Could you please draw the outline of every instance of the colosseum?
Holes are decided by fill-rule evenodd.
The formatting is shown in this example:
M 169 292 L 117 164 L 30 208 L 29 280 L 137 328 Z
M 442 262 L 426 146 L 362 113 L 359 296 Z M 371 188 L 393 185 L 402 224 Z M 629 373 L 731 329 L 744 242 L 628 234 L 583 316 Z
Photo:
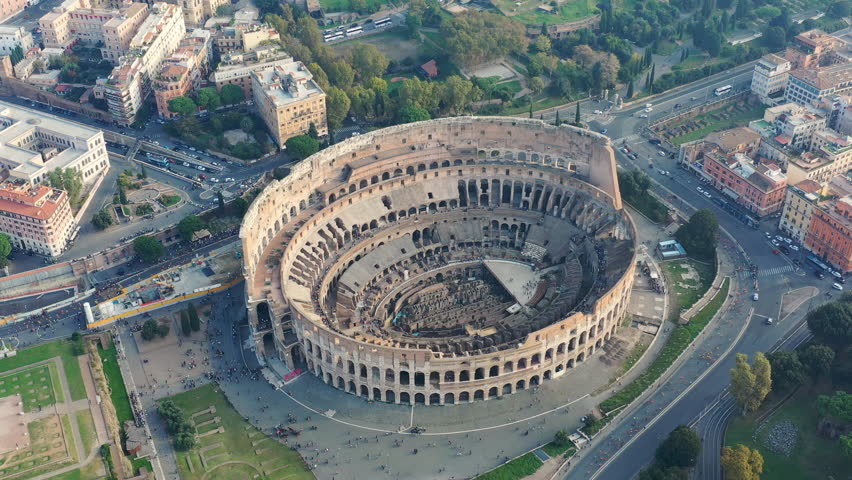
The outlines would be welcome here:
M 509 117 L 458 117 L 395 126 L 353 138 L 324 150 L 295 165 L 290 175 L 267 186 L 249 208 L 241 228 L 248 314 L 256 352 L 261 363 L 280 362 L 312 373 L 332 387 L 375 401 L 409 404 L 444 405 L 484 400 L 516 392 L 565 375 L 600 349 L 616 331 L 626 309 L 634 277 L 636 242 L 634 225 L 622 208 L 612 147 L 607 137 L 583 129 Z

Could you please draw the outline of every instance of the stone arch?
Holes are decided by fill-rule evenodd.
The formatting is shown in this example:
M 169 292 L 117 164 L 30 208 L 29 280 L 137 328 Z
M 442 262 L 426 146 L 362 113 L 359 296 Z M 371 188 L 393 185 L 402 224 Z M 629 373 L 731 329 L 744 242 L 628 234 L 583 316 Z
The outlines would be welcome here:
M 446 371 L 444 375 L 444 382 L 447 383 L 451 383 L 455 382 L 455 372 L 453 371 Z
M 534 376 L 530 378 L 529 385 L 530 387 L 537 386 L 540 384 L 540 378 L 538 375 L 534 375 Z
M 475 401 L 480 400 L 484 400 L 484 390 L 480 389 L 474 392 L 474 399 Z
M 348 360 L 347 363 L 347 370 L 350 375 L 355 375 L 355 365 L 353 361 L 352 360 Z
M 372 392 L 372 400 L 378 401 L 382 401 L 381 390 L 378 388 L 373 387 Z
M 366 365 L 362 364 L 359 364 L 359 376 L 362 378 L 367 378 L 367 369 Z
M 432 371 L 429 376 L 429 380 L 430 384 L 437 385 L 440 381 L 440 373 L 436 371 Z
M 393 384 L 395 380 L 395 373 L 393 369 L 388 368 L 385 372 L 385 383 L 389 384 Z
M 475 369 L 474 375 L 474 379 L 477 380 L 484 379 L 485 377 L 485 369 L 481 367 Z
M 556 355 L 564 354 L 566 350 L 566 343 L 564 342 L 558 345 L 556 353 L 558 354 Z
M 351 379 L 348 383 L 348 392 L 354 394 L 356 394 L 357 390 L 356 389 L 356 385 L 353 380 L 352 382 Z
M 520 391 L 525 389 L 526 385 L 526 384 L 525 380 L 522 379 L 516 382 L 515 391 Z
M 459 402 L 469 402 L 470 400 L 470 396 L 469 392 L 465 391 L 466 392 L 460 392 L 459 395 Z
M 454 404 L 455 402 L 455 395 L 452 393 L 446 393 L 444 396 L 444 404 Z
M 514 371 L 513 364 L 513 362 L 511 361 L 506 361 L 503 368 L 504 373 L 510 373 Z
M 410 383 L 410 375 L 408 371 L 400 371 L 399 374 L 399 381 L 400 385 L 409 385 Z
M 366 398 L 369 398 L 369 390 L 367 386 L 362 384 L 361 386 L 360 384 L 360 395 Z
M 385 391 L 385 395 L 384 400 L 387 402 L 391 403 L 395 403 L 395 392 L 389 389 Z
M 342 377 L 338 376 L 337 379 L 337 387 L 340 389 L 345 391 L 346 387 L 345 381 Z
M 495 377 L 499 375 L 499 366 L 495 365 L 493 365 L 489 370 L 489 377 Z
M 517 365 L 518 370 L 521 370 L 527 368 L 527 363 L 526 359 L 522 358 L 518 360 Z
M 554 349 L 552 348 L 550 348 L 546 350 L 545 355 L 545 360 L 549 360 L 553 358 L 553 353 Z
M 459 377 L 459 381 L 462 382 L 471 380 L 470 379 L 470 374 L 468 370 L 462 370 L 460 373 Z
M 498 397 L 499 392 L 498 387 L 491 387 L 488 392 L 488 397 L 489 399 Z
M 416 393 L 414 399 L 414 403 L 417 405 L 425 405 L 426 403 L 426 398 L 424 394 L 422 393 Z
M 407 392 L 401 392 L 400 395 L 400 403 L 405 404 L 411 404 L 410 394 Z
M 441 397 L 439 393 L 432 393 L 429 398 L 429 405 L 439 405 Z

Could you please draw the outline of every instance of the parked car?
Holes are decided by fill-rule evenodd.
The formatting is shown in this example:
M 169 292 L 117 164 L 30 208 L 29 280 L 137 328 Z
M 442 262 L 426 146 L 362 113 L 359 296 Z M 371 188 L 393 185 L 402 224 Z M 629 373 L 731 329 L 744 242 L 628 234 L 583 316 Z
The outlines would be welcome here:
M 833 283 L 832 288 L 836 290 L 842 291 L 843 290 L 843 286 L 838 283 Z

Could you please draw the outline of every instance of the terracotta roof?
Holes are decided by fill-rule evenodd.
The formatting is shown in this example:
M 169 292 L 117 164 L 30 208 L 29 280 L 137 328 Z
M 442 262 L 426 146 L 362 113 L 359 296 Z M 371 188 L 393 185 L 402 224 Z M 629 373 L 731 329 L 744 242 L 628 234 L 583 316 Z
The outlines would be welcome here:
M 438 69 L 437 65 L 436 60 L 433 59 L 428 62 L 424 64 L 420 67 L 429 77 L 433 77 L 438 75 Z
M 0 187 L 0 211 L 3 211 L 38 219 L 49 219 L 56 211 L 65 196 L 65 192 L 42 185 L 35 187 L 30 187 L 26 185 L 19 185 L 5 184 Z
M 809 179 L 806 179 L 796 184 L 795 187 L 807 193 L 813 193 L 821 190 L 822 189 L 821 185 L 817 182 Z

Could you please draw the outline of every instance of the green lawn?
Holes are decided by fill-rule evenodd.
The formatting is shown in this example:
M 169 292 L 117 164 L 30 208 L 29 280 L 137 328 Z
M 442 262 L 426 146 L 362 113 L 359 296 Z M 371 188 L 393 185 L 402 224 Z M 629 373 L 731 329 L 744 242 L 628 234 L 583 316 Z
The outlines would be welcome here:
M 163 194 L 158 200 L 163 206 L 168 207 L 176 204 L 180 202 L 181 197 L 179 195 L 175 195 Z
M 625 199 L 631 206 L 640 212 L 653 222 L 656 223 L 661 223 L 665 221 L 668 215 L 668 207 L 657 198 L 646 191 L 641 196 Z
M 679 312 L 690 308 L 701 298 L 710 286 L 715 276 L 715 269 L 714 265 L 695 261 L 691 259 L 680 259 L 662 263 L 664 273 L 667 278 L 667 283 L 675 293 L 673 300 L 675 304 L 672 311 Z M 696 273 L 699 279 L 684 279 L 683 275 L 691 270 Z
M 184 480 L 193 480 L 205 478 L 251 478 L 257 476 L 259 471 L 269 472 L 261 476 L 269 480 L 286 478 L 290 480 L 315 479 L 314 475 L 310 472 L 297 452 L 268 437 L 262 432 L 249 425 L 231 405 L 215 384 L 209 384 L 171 397 L 177 407 L 181 408 L 188 417 L 213 405 L 216 409 L 215 416 L 219 417 L 226 433 L 209 435 L 200 439 L 197 447 L 188 452 L 176 452 L 180 477 Z M 205 453 L 208 458 L 218 452 L 228 454 L 208 460 L 206 471 L 200 460 L 200 448 L 222 442 L 223 446 Z M 201 423 L 212 418 L 208 413 L 195 418 L 194 422 Z M 227 465 L 220 468 L 215 467 L 226 462 L 238 462 L 238 464 Z M 190 472 L 187 464 L 188 460 L 193 463 L 194 472 Z
M 132 409 L 117 359 L 117 352 L 114 342 L 110 349 L 104 349 L 99 346 L 98 351 L 103 364 L 103 369 L 111 390 L 110 397 L 113 403 L 120 426 L 123 428 L 124 422 L 134 420 Z
M 79 428 L 79 431 L 83 445 L 83 450 L 87 455 L 96 445 L 97 441 L 97 437 L 93 418 L 90 410 L 89 409 L 76 412 L 75 414 Z
M 492 0 L 492 2 L 503 14 L 528 25 L 539 26 L 543 23 L 550 24 L 558 24 L 582 19 L 599 13 L 592 0 L 572 0 L 559 7 L 556 13 L 552 14 L 538 10 L 538 6 L 545 3 L 531 0 L 521 0 L 521 6 L 516 5 L 517 0 Z
M 40 410 L 56 403 L 53 384 L 50 372 L 49 364 L 30 368 L 6 375 L 0 376 L 0 397 L 4 397 L 19 394 L 22 398 L 25 411 Z
M 744 417 L 737 417 L 728 427 L 725 439 L 725 445 L 743 444 L 759 450 L 765 461 L 762 479 L 783 480 L 846 478 L 852 470 L 852 460 L 842 455 L 838 441 L 818 436 L 815 429 L 820 417 L 814 406 L 817 394 L 829 394 L 829 389 L 814 389 L 806 385 L 802 387 L 779 409 L 767 419 L 768 423 L 760 433 L 755 435 L 758 425 L 755 421 L 755 415 Z M 782 421 L 790 421 L 797 425 L 799 433 L 794 455 L 789 457 L 773 452 L 764 446 L 765 439 L 772 426 Z
M 0 373 L 25 366 L 55 357 L 61 357 L 72 400 L 78 400 L 87 398 L 77 358 L 72 353 L 70 340 L 58 340 L 53 342 L 18 351 L 16 356 L 0 360 Z M 60 390 L 60 385 L 56 385 L 56 389 Z
M 542 461 L 534 454 L 530 452 L 476 478 L 478 480 L 517 480 L 535 473 L 538 468 L 542 465 Z
M 570 442 L 563 445 L 559 445 L 553 442 L 550 442 L 542 447 L 542 450 L 546 453 L 551 457 L 556 457 L 564 453 L 566 458 L 571 456 L 576 452 L 576 448 L 574 444 Z
M 331 12 L 352 11 L 350 7 L 350 0 L 320 0 L 320 5 L 324 11 Z M 375 5 L 380 6 L 388 3 L 387 0 L 365 0 L 365 5 L 369 8 Z
M 711 133 L 739 126 L 747 125 L 750 121 L 762 118 L 766 107 L 761 105 L 753 107 L 749 110 L 741 111 L 737 109 L 727 118 L 715 119 L 711 116 L 720 114 L 728 110 L 732 107 L 729 105 L 672 125 L 670 128 L 675 128 L 690 121 L 696 121 L 705 120 L 709 123 L 705 126 L 688 133 L 675 137 L 671 138 L 670 142 L 677 145 L 701 139 Z

